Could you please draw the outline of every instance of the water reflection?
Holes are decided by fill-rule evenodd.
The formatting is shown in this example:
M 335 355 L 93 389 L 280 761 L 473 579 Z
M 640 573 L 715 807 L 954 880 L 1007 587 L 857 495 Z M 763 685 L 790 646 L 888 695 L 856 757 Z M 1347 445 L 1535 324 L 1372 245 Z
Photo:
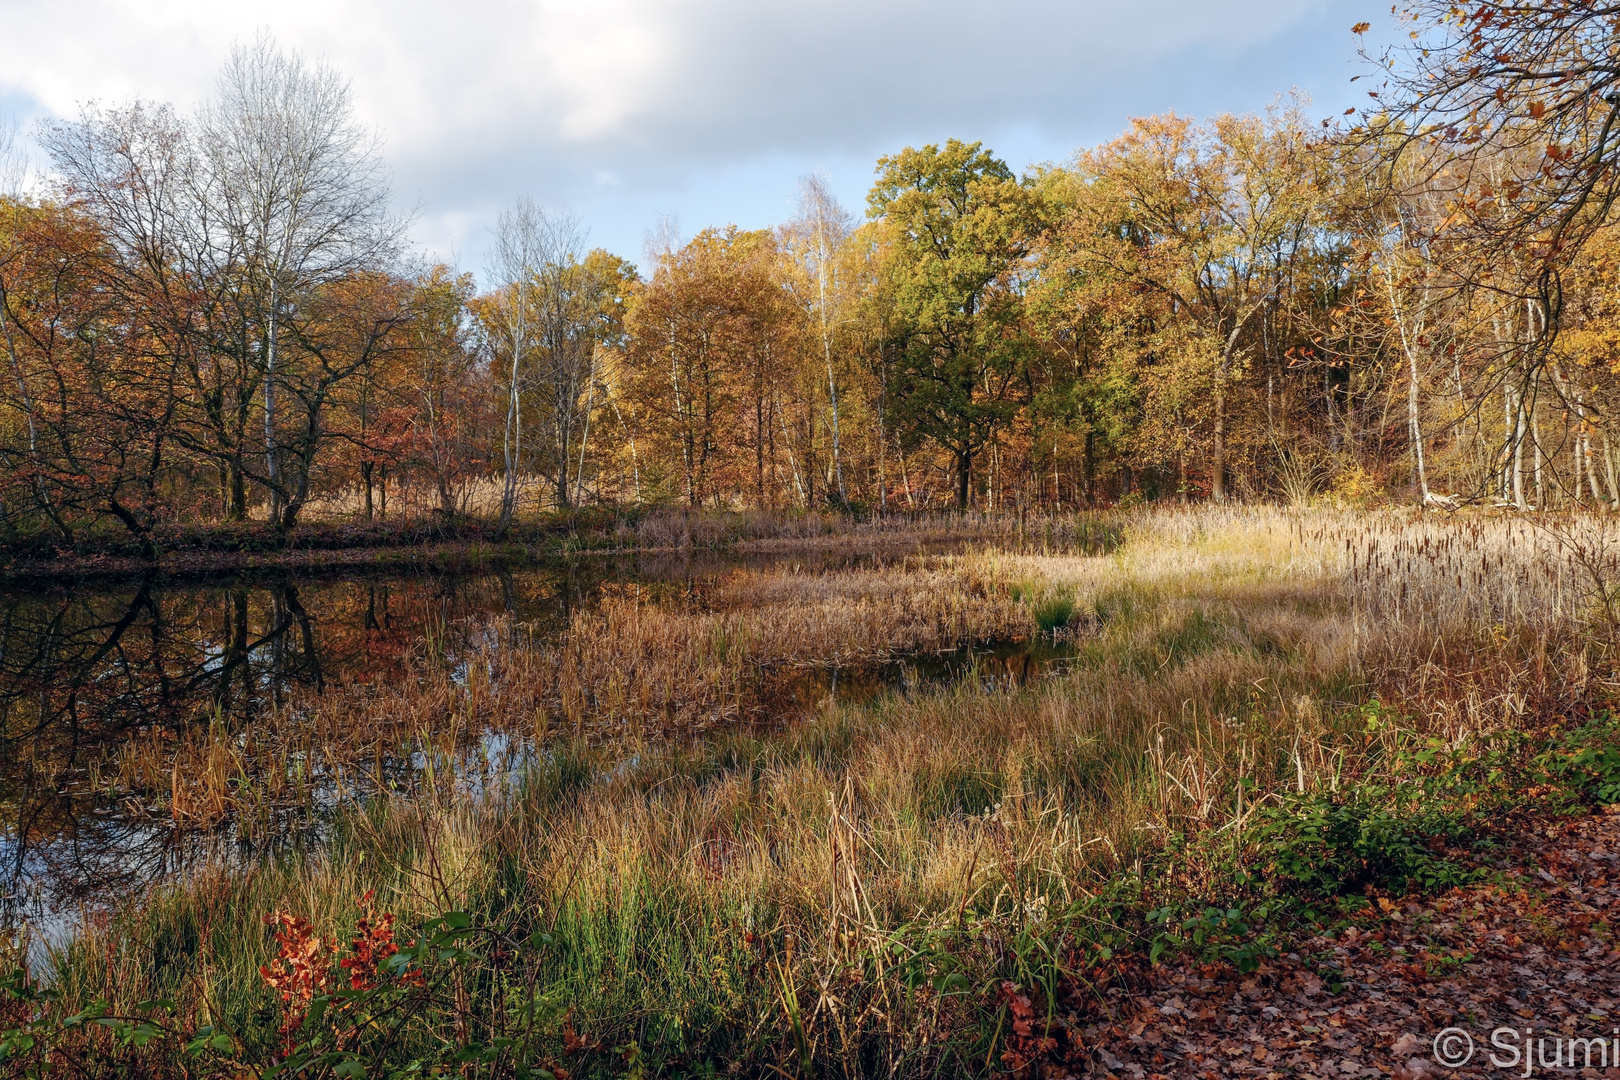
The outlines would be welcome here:
M 742 562 L 736 558 L 596 561 L 455 575 L 260 576 L 205 583 L 151 580 L 46 589 L 0 588 L 0 930 L 27 920 L 50 937 L 79 906 L 133 893 L 205 858 L 211 861 L 257 858 L 228 831 L 207 835 L 173 827 L 166 808 L 144 804 L 118 784 L 118 755 L 141 740 L 172 738 L 191 725 L 214 724 L 234 732 L 301 696 L 420 676 L 424 663 L 444 663 L 454 673 L 498 625 L 535 640 L 562 633 L 576 609 L 592 603 L 605 587 L 631 586 L 651 604 L 706 606 L 710 584 Z M 793 716 L 830 698 L 849 702 L 969 678 L 1014 688 L 1065 654 L 1049 645 L 1010 643 L 878 665 L 783 673 L 779 716 Z M 750 559 L 747 565 L 810 572 L 904 558 L 893 554 L 827 553 Z M 497 758 L 523 750 L 488 741 L 483 748 Z
M 504 570 L 477 576 L 330 579 L 256 578 L 203 586 L 144 581 L 82 589 L 0 590 L 0 921 L 122 892 L 203 854 L 216 857 L 219 839 L 181 834 L 115 786 L 117 754 L 137 737 L 169 734 L 196 722 L 238 726 L 285 704 L 294 691 L 410 677 L 412 657 L 428 639 L 447 658 L 463 651 L 492 615 L 506 615 L 542 632 L 560 626 L 612 568 L 599 566 L 594 574 L 574 570 Z

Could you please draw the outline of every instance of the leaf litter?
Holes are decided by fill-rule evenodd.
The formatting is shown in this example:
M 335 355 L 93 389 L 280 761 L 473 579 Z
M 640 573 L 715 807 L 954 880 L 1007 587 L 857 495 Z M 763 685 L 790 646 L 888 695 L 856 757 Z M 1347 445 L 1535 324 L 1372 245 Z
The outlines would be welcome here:
M 1230 966 L 1173 963 L 1121 965 L 1089 1022 L 1080 1019 L 1081 1003 L 1049 1032 L 1037 1021 L 1031 1038 L 1002 1057 L 1012 1074 L 1054 1080 L 1069 1076 L 1109 1076 L 1142 1080 L 1230 1077 L 1421 1078 L 1524 1075 L 1524 1065 L 1498 1066 L 1532 1039 L 1541 1039 L 1549 1059 L 1570 1039 L 1607 1039 L 1610 1052 L 1620 1046 L 1620 963 L 1614 924 L 1620 913 L 1620 806 L 1575 820 L 1540 821 L 1510 838 L 1493 856 L 1476 861 L 1489 871 L 1488 880 L 1427 897 L 1378 896 L 1343 926 L 1294 942 L 1290 952 L 1262 962 L 1256 971 L 1242 975 Z M 1462 1028 L 1473 1041 L 1473 1056 L 1460 1068 L 1447 1068 L 1434 1061 L 1434 1037 L 1449 1028 Z M 1535 1068 L 1534 1074 L 1620 1077 L 1620 1061 L 1594 1053 L 1593 1065 Z M 1502 1039 L 1517 1049 L 1492 1050 L 1491 1033 L 1500 1027 L 1516 1030 Z M 1017 989 L 1008 985 L 1002 995 L 1016 1006 Z

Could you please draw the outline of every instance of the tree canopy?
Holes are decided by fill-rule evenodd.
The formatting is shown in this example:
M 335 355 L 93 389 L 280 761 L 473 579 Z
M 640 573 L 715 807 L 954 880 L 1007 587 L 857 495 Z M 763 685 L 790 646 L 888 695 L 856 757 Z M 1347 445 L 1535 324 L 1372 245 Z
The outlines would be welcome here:
M 898 509 L 1072 507 L 1141 499 L 1407 500 L 1419 505 L 1620 506 L 1620 284 L 1614 211 L 1620 76 L 1608 48 L 1620 15 L 1601 5 L 1553 2 L 1458 8 L 1425 0 L 1407 7 L 1412 47 L 1375 59 L 1384 75 L 1361 115 L 1322 125 L 1286 101 L 1261 116 L 1139 117 L 1116 139 L 1020 174 L 977 141 L 906 147 L 878 160 L 863 222 L 837 204 L 824 177 L 804 178 L 796 216 L 776 229 L 707 228 L 688 239 L 665 235 L 640 267 L 591 245 L 576 218 L 520 199 L 502 215 L 483 277 L 409 262 L 374 137 L 354 119 L 343 79 L 262 39 L 233 53 L 213 99 L 193 115 L 138 100 L 41 127 L 53 185 L 0 198 L 0 539 L 71 545 L 88 532 L 119 529 L 148 548 L 168 525 L 258 519 L 287 530 L 309 515 L 485 515 L 507 526 L 517 515 L 664 502 L 713 507 Z

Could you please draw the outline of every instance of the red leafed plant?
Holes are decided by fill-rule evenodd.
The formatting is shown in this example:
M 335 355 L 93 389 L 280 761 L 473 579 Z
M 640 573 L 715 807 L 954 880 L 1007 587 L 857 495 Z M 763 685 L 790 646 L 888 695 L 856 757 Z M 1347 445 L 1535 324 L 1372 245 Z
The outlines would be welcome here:
M 265 918 L 265 923 L 278 927 L 274 937 L 279 949 L 271 963 L 259 969 L 264 980 L 279 992 L 286 1012 L 280 1030 L 290 1055 L 314 998 L 334 991 L 333 957 L 339 953 L 338 943 L 318 935 L 307 919 L 285 912 L 277 912 Z M 361 914 L 339 966 L 347 972 L 351 989 L 366 992 L 378 987 L 384 963 L 400 949 L 395 940 L 395 914 L 374 909 L 374 890 L 366 893 L 359 902 Z M 414 968 L 400 975 L 398 982 L 407 987 L 421 985 L 422 972 Z
M 358 990 L 369 990 L 377 985 L 379 969 L 384 962 L 398 951 L 394 938 L 395 915 L 390 912 L 377 912 L 373 906 L 374 890 L 367 892 L 360 900 L 361 915 L 348 948 L 350 955 L 341 961 L 341 967 L 348 971 L 351 988 Z M 419 970 L 407 974 L 420 977 Z
M 290 1054 L 295 1043 L 295 1035 L 302 1025 L 311 1003 L 316 996 L 329 992 L 332 980 L 331 957 L 337 952 L 337 945 L 316 933 L 307 919 L 287 912 L 277 912 L 265 917 L 266 924 L 278 927 L 274 935 L 279 950 L 271 963 L 260 968 L 260 974 L 269 985 L 280 993 L 286 1011 L 280 1030 Z

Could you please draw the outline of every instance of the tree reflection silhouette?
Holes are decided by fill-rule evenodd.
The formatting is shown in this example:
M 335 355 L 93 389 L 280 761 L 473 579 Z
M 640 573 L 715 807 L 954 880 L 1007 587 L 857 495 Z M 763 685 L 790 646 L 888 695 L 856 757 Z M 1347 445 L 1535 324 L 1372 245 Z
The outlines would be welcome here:
M 0 591 L 0 925 L 141 887 L 202 856 L 242 847 L 233 836 L 187 834 L 115 786 L 117 755 L 137 737 L 172 739 L 191 724 L 219 724 L 235 732 L 272 709 L 296 708 L 299 694 L 324 692 L 331 682 L 348 684 L 409 677 L 424 627 L 431 625 L 451 633 L 450 650 L 459 651 L 472 625 L 498 613 L 545 624 L 564 616 L 611 566 L 593 574 L 508 569 L 480 576 L 295 580 L 285 576 L 203 585 L 165 583 L 151 578 L 122 585 Z

